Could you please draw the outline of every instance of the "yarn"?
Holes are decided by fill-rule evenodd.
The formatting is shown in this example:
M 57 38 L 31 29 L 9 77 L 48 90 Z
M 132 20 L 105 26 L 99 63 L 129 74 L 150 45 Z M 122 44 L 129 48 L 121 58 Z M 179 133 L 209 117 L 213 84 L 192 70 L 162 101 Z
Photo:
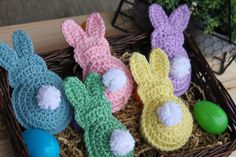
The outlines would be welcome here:
M 40 108 L 45 109 L 49 109 L 54 110 L 59 107 L 61 99 L 61 97 L 60 99 L 61 95 L 60 91 L 57 88 L 53 86 L 48 86 L 49 85 L 45 86 L 41 86 L 36 97 L 37 97 L 38 104 Z
M 176 150 L 182 147 L 188 140 L 192 132 L 193 122 L 191 114 L 188 109 L 185 105 L 182 100 L 174 95 L 174 91 L 172 83 L 168 77 L 169 76 L 170 64 L 165 52 L 160 49 L 153 49 L 150 55 L 150 59 L 149 64 L 144 55 L 137 53 L 133 54 L 130 60 L 130 64 L 131 72 L 138 86 L 138 94 L 144 104 L 140 123 L 141 131 L 145 139 L 149 143 L 154 147 L 163 151 L 171 151 Z M 173 117 L 169 121 L 163 120 L 173 115 Z M 178 109 L 173 113 L 167 113 L 169 109 L 172 111 Z M 176 121 L 172 120 L 177 117 Z
M 33 45 L 29 35 L 25 32 L 20 30 L 13 33 L 13 38 L 14 50 L 5 43 L 0 43 L 0 65 L 8 71 L 8 77 L 10 85 L 13 89 L 12 96 L 11 98 L 14 112 L 17 120 L 25 129 L 40 129 L 50 133 L 54 134 L 58 133 L 66 128 L 70 122 L 72 118 L 72 109 L 64 93 L 63 84 L 62 79 L 56 74 L 48 70 L 45 61 L 41 57 L 34 53 Z
M 173 102 L 165 102 L 162 106 L 158 107 L 157 112 L 157 116 L 158 116 L 161 123 L 166 126 L 172 126 L 177 124 L 181 122 L 182 120 L 182 113 L 181 108 L 177 103 Z
M 179 64 L 176 65 L 176 58 L 181 57 L 185 57 L 186 60 L 189 60 L 186 50 L 183 48 L 184 40 L 184 36 L 183 32 L 187 26 L 190 18 L 190 12 L 187 5 L 181 5 L 168 17 L 165 12 L 161 6 L 157 4 L 152 4 L 149 9 L 149 14 L 150 20 L 154 28 L 151 37 L 151 42 L 152 48 L 160 48 L 165 51 L 172 66 L 170 73 L 170 78 L 173 84 L 174 88 L 174 92 L 177 97 L 185 93 L 188 88 L 190 84 L 191 78 L 191 67 L 186 66 L 179 66 Z
M 127 82 L 127 78 L 123 71 L 122 71 L 119 69 L 109 69 L 102 77 L 102 81 L 105 87 L 109 89 L 110 91 L 114 92 L 122 88 L 123 88 L 123 87 L 126 83 Z
M 90 157 L 117 157 L 121 155 L 124 157 L 129 157 L 133 156 L 134 143 L 134 139 L 124 125 L 120 122 L 113 116 L 110 103 L 105 96 L 104 91 L 104 87 L 102 83 L 101 78 L 98 74 L 94 73 L 90 73 L 85 80 L 84 85 L 77 77 L 69 77 L 65 80 L 64 84 L 65 92 L 69 100 L 74 108 L 75 114 L 75 118 L 78 123 L 84 130 L 84 139 L 87 152 Z
M 83 79 L 85 79 L 90 72 L 95 72 L 101 75 L 101 76 L 105 75 L 103 80 L 104 84 L 107 88 L 106 87 L 105 93 L 107 98 L 111 103 L 113 112 L 119 111 L 127 102 L 131 94 L 133 87 L 133 82 L 132 77 L 128 68 L 118 59 L 111 55 L 109 44 L 105 37 L 104 38 L 105 32 L 105 25 L 103 20 L 99 13 L 93 13 L 87 18 L 86 27 L 86 32 L 76 23 L 72 20 L 66 20 L 62 25 L 62 31 L 66 40 L 71 46 L 75 48 L 74 51 L 74 57 L 76 62 L 82 67 L 83 71 Z M 111 69 L 119 69 L 123 74 L 120 76 L 115 72 Z M 112 74 L 108 71 L 113 71 Z M 107 77 L 108 73 L 110 75 Z M 111 79 L 114 81 L 109 81 Z M 111 74 L 115 76 L 111 76 Z
M 173 58 L 171 62 L 170 75 L 173 75 L 175 78 L 180 79 L 190 74 L 191 70 L 191 67 L 190 60 L 185 57 L 178 56 L 174 58 Z
M 114 154 L 118 156 L 122 156 L 126 154 L 132 150 L 134 148 L 135 142 L 132 136 L 129 132 L 130 131 L 124 130 L 114 130 L 112 133 L 111 137 L 110 138 L 110 146 L 113 153 Z

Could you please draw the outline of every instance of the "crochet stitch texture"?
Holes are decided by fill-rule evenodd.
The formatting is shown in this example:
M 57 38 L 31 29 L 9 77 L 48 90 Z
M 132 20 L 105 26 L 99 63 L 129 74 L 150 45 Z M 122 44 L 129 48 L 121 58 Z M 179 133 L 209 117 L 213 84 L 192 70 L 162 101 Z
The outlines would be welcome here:
M 72 118 L 72 108 L 69 103 L 64 93 L 63 82 L 59 76 L 53 72 L 48 70 L 44 60 L 40 57 L 34 53 L 34 50 L 32 42 L 28 34 L 20 30 L 13 33 L 13 38 L 14 50 L 5 43 L 0 43 L 0 65 L 8 71 L 8 77 L 10 85 L 13 89 L 12 98 L 11 97 L 14 112 L 18 121 L 24 128 L 29 129 L 35 129 L 33 128 L 41 129 L 50 133 L 54 134 L 58 133 L 66 128 L 70 122 Z M 60 103 L 58 107 L 54 110 L 46 109 L 41 109 L 38 104 L 37 97 L 38 92 L 41 87 L 46 85 L 54 87 L 60 91 Z
M 105 94 L 108 99 L 111 103 L 113 112 L 119 111 L 127 102 L 131 94 L 133 86 L 133 82 L 131 74 L 128 68 L 118 59 L 112 56 L 108 42 L 104 36 L 105 34 L 105 25 L 103 20 L 99 13 L 92 13 L 88 18 L 86 24 L 86 32 L 76 23 L 72 20 L 66 20 L 62 25 L 62 31 L 64 35 L 66 40 L 71 46 L 75 48 L 74 51 L 74 57 L 76 62 L 82 67 L 83 71 L 83 78 L 85 79 L 90 72 L 95 72 L 101 75 L 103 75 L 110 70 L 117 69 L 124 73 L 124 75 L 126 78 L 126 82 L 123 87 L 117 90 L 113 91 L 106 88 Z M 114 78 L 112 83 L 120 83 L 115 80 L 118 80 Z
M 173 86 L 171 82 L 168 77 L 170 67 L 168 59 L 165 53 L 160 49 L 153 49 L 150 55 L 150 59 L 149 64 L 144 56 L 138 53 L 133 54 L 130 60 L 130 66 L 132 74 L 138 86 L 138 93 L 144 105 L 141 117 L 141 123 L 140 125 L 142 134 L 147 141 L 156 148 L 165 151 L 170 151 L 178 149 L 182 147 L 187 141 L 192 132 L 193 122 L 192 117 L 188 109 L 182 101 L 182 100 L 175 96 L 173 92 Z M 156 112 L 159 107 L 161 107 L 167 102 L 173 102 L 179 106 L 182 112 L 182 121 L 172 126 L 167 126 L 161 123 Z
M 152 32 L 151 39 L 152 48 L 160 48 L 165 51 L 171 63 L 171 65 L 175 58 L 184 57 L 188 60 L 189 60 L 186 50 L 183 48 L 184 40 L 184 36 L 183 32 L 187 26 L 189 21 L 190 16 L 190 12 L 187 6 L 188 5 L 182 5 L 180 6 L 168 17 L 165 12 L 161 6 L 157 4 L 154 4 L 150 6 L 149 10 L 149 14 L 150 20 L 154 28 L 154 31 Z M 174 92 L 176 96 L 179 96 L 185 93 L 189 87 L 191 79 L 191 68 L 190 68 L 183 77 L 177 77 L 172 74 L 169 75 L 174 87 Z M 179 67 L 173 67 L 176 68 L 181 68 L 181 66 Z
M 117 156 L 112 151 L 111 143 L 110 145 L 108 140 L 111 140 L 111 136 L 114 131 L 119 130 L 123 131 L 127 131 L 126 127 L 113 116 L 111 106 L 109 102 L 106 98 L 104 94 L 104 88 L 99 75 L 91 72 L 85 80 L 84 85 L 77 77 L 68 77 L 64 82 L 65 93 L 70 101 L 74 108 L 75 114 L 75 118 L 78 123 L 85 131 L 84 135 L 84 139 L 87 151 L 90 157 L 113 157 Z M 133 156 L 133 149 L 128 153 L 123 157 L 129 157 Z

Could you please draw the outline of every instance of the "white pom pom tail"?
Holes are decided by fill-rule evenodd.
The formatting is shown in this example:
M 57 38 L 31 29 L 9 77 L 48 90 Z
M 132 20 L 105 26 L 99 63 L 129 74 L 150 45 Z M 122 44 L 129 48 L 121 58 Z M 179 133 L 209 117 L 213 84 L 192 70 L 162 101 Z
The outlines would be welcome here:
M 49 109 L 53 110 L 59 107 L 61 100 L 61 94 L 59 90 L 55 87 L 54 86 L 46 85 L 47 86 L 42 86 L 38 91 L 37 96 L 38 106 L 42 109 Z
M 190 61 L 189 59 L 185 57 L 180 56 L 175 58 L 171 61 L 171 63 L 170 74 L 174 76 L 174 77 L 181 78 L 189 74 L 191 70 L 191 66 Z
M 118 69 L 111 69 L 107 71 L 102 77 L 102 81 L 105 87 L 109 89 L 109 90 L 113 92 L 122 88 L 123 88 L 127 81 L 127 78 L 125 74 L 122 70 Z
M 120 156 L 126 155 L 127 154 L 134 149 L 135 143 L 135 141 L 131 134 L 130 135 L 129 131 L 125 130 L 114 130 L 112 133 L 111 137 L 110 138 L 110 147 L 113 153 L 114 154 Z
M 182 120 L 182 111 L 180 105 L 174 102 L 165 102 L 162 106 L 157 108 L 157 114 L 161 123 L 166 126 L 173 126 L 181 122 Z

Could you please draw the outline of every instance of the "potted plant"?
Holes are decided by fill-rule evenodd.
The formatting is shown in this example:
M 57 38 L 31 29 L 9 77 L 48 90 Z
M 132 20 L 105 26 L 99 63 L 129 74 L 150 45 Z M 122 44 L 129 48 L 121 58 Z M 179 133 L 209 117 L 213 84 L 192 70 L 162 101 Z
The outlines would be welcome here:
M 142 30 L 147 31 L 151 31 L 152 28 L 149 20 L 148 13 L 148 9 L 151 4 L 156 3 L 160 4 L 165 9 L 167 13 L 173 11 L 177 6 L 182 4 L 184 3 L 188 5 L 191 9 L 192 14 L 192 18 L 197 19 L 199 25 L 200 22 L 202 28 L 203 28 L 205 33 L 209 33 L 210 34 L 214 31 L 224 35 L 228 35 L 229 30 L 228 27 L 228 17 L 229 19 L 228 13 L 229 15 L 228 4 L 229 0 L 221 1 L 223 0 L 135 0 L 134 5 L 134 17 L 137 24 Z M 231 0 L 232 8 L 232 27 L 236 26 L 236 0 Z M 233 39 L 236 39 L 236 31 L 232 31 Z

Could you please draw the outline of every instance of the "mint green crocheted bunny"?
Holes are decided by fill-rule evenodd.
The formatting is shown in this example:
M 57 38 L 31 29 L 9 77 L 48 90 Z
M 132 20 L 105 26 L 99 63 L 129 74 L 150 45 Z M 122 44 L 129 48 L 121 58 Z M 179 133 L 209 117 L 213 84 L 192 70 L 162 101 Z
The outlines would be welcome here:
M 99 75 L 95 73 L 90 73 L 83 84 L 78 78 L 74 77 L 70 77 L 65 80 L 64 84 L 65 92 L 69 100 L 73 106 L 75 110 L 75 118 L 81 127 L 85 130 L 84 137 L 86 147 L 90 157 L 116 157 L 118 156 L 129 157 L 133 156 L 133 150 L 135 143 L 134 139 L 124 125 L 120 122 L 112 115 L 112 111 L 111 106 L 109 102 L 106 98 L 104 94 L 104 88 Z

